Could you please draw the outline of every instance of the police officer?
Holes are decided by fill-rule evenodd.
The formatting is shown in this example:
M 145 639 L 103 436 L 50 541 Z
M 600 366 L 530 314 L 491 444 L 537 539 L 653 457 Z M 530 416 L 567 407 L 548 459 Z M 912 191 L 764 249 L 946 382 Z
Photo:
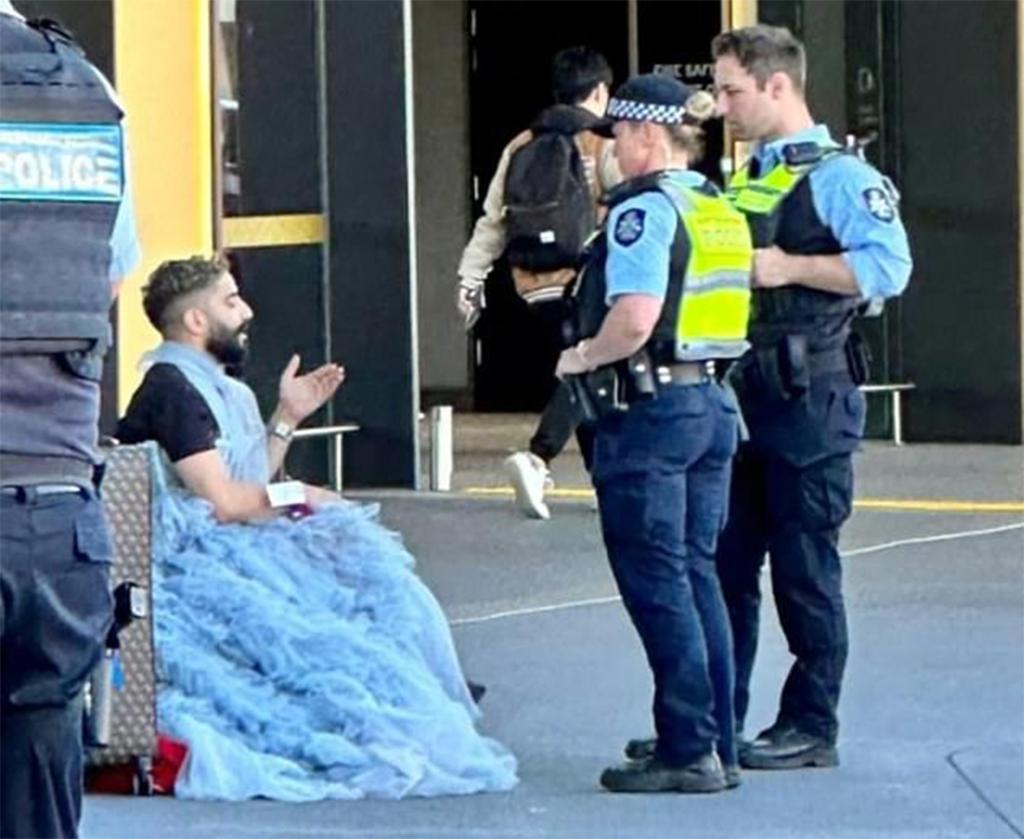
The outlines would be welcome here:
M 51 22 L 28 23 L 4 0 L 0 4 L 0 66 L 3 88 L 0 112 L 0 529 L 2 603 L 0 649 L 0 835 L 7 837 L 61 837 L 77 835 L 82 793 L 82 688 L 98 658 L 113 614 L 107 579 L 112 548 L 94 480 L 102 358 L 109 342 L 108 310 L 119 282 L 139 258 L 127 188 L 122 114 L 107 83 L 79 52 L 68 34 Z
M 731 459 L 737 443 L 736 403 L 707 372 L 708 360 L 737 357 L 746 349 L 751 245 L 746 222 L 702 175 L 685 169 L 699 151 L 699 122 L 714 110 L 710 95 L 692 93 L 674 78 L 650 74 L 635 77 L 621 86 L 608 106 L 617 160 L 627 180 L 609 195 L 606 225 L 594 243 L 574 290 L 580 341 L 562 353 L 557 370 L 598 416 L 593 473 L 606 549 L 623 601 L 644 645 L 655 682 L 654 715 L 657 740 L 631 742 L 626 754 L 639 759 L 604 771 L 600 784 L 615 792 L 714 792 L 739 783 L 732 729 L 732 661 L 727 617 L 714 566 L 715 544 L 725 515 Z
M 911 267 L 908 242 L 898 214 L 896 190 L 874 168 L 838 147 L 825 126 L 813 122 L 804 97 L 805 61 L 803 46 L 785 29 L 755 26 L 723 33 L 713 41 L 718 108 L 736 139 L 754 142 L 752 157 L 730 182 L 729 197 L 750 221 L 755 247 L 750 352 L 730 371 L 751 436 L 736 458 L 728 526 L 718 544 L 718 566 L 732 625 L 736 656 L 736 715 L 741 728 L 748 706 L 750 676 L 756 650 L 760 599 L 759 571 L 768 552 L 779 619 L 795 661 L 784 686 L 776 722 L 741 750 L 741 763 L 754 769 L 836 765 L 837 706 L 847 651 L 847 633 L 841 585 L 839 530 L 851 511 L 853 484 L 851 456 L 863 432 L 864 400 L 857 386 L 867 375 L 864 354 L 850 326 L 864 300 L 898 295 L 907 283 Z

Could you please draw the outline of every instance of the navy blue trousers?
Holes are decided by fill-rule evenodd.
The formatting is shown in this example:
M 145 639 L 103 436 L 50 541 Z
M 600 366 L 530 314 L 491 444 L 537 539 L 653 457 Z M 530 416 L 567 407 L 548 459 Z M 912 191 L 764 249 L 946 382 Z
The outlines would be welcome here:
M 737 441 L 737 415 L 733 400 L 716 382 L 663 389 L 655 399 L 635 402 L 628 411 L 600 419 L 595 444 L 593 477 L 599 500 L 603 536 L 611 567 L 626 608 L 642 642 L 655 682 L 653 709 L 659 757 L 669 764 L 684 765 L 717 748 L 724 762 L 735 764 L 733 692 L 733 659 L 729 623 L 714 563 L 716 543 L 726 515 L 731 460 Z
M 761 598 L 760 577 L 767 553 L 778 617 L 794 660 L 781 692 L 777 721 L 834 741 L 838 733 L 837 709 L 848 650 L 848 633 L 842 589 L 842 568 L 838 547 L 840 527 L 850 515 L 853 498 L 852 452 L 861 436 L 864 419 L 863 397 L 846 375 L 815 380 L 806 399 L 778 406 L 749 397 L 741 400 L 752 438 L 741 446 L 734 465 L 728 524 L 719 541 L 717 563 L 732 628 L 735 651 L 737 728 L 743 728 L 749 704 L 750 680 L 757 649 Z
M 101 504 L 91 493 L 36 496 L 30 488 L 17 497 L 0 494 L 0 588 L 3 592 L 0 613 L 0 794 L 0 834 L 4 837 L 75 837 L 81 812 L 83 773 L 82 717 L 81 693 L 86 679 L 100 657 L 113 614 L 108 578 L 112 551 Z

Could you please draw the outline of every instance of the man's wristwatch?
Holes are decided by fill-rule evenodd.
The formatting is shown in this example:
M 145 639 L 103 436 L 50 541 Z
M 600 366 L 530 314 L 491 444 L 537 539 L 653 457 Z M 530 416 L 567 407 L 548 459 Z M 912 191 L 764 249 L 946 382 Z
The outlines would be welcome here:
M 294 427 L 283 421 L 279 421 L 270 428 L 270 434 L 285 442 L 290 442 L 294 432 Z

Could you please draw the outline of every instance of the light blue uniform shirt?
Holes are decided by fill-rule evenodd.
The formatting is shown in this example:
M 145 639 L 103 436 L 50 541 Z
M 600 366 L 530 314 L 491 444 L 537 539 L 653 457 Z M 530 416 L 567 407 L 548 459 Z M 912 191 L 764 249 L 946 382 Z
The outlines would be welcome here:
M 141 259 L 141 251 L 137 234 L 131 184 L 127 134 L 122 121 L 122 154 L 124 178 L 123 183 L 123 193 L 110 237 L 111 257 L 109 277 L 111 284 L 120 281 L 137 266 Z M 111 97 L 120 105 L 116 93 L 106 78 L 94 67 L 96 74 Z
M 814 207 L 821 221 L 828 227 L 843 250 L 842 256 L 852 271 L 864 298 L 896 296 L 907 286 L 912 267 L 907 235 L 898 213 L 897 197 L 891 183 L 870 165 L 850 154 L 834 156 L 811 171 L 809 178 Z M 753 154 L 761 163 L 761 173 L 766 173 L 782 159 L 782 148 L 795 143 L 813 142 L 823 146 L 837 146 L 825 125 L 818 124 L 801 132 L 756 147 Z
M 124 140 L 125 150 L 124 191 L 113 226 L 110 239 L 111 257 L 109 276 L 111 283 L 121 281 L 137 266 L 141 259 L 141 251 L 136 228 L 127 152 L 127 141 Z
M 628 294 L 646 294 L 663 300 L 667 292 L 672 245 L 680 219 L 678 211 L 670 199 L 658 190 L 651 190 L 632 197 L 613 208 L 609 215 L 606 231 L 608 252 L 605 269 L 606 289 L 606 302 L 610 307 L 618 296 Z M 671 170 L 670 178 L 681 185 L 692 188 L 700 188 L 707 181 L 701 173 L 685 170 Z

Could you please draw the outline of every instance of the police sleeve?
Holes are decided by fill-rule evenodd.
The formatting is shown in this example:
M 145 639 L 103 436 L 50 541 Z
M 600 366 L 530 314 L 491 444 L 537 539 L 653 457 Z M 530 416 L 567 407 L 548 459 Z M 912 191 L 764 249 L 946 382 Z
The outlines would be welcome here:
M 872 167 L 848 155 L 843 155 L 811 174 L 815 204 L 822 220 L 832 231 L 843 250 L 842 255 L 854 275 L 863 297 L 890 297 L 900 294 L 907 285 L 912 265 L 907 235 L 898 212 L 898 195 L 891 183 Z
M 120 281 L 137 266 L 141 259 L 141 252 L 136 227 L 131 177 L 131 171 L 126 129 L 123 120 L 120 128 L 121 138 L 121 156 L 123 176 L 123 192 L 110 238 L 111 258 L 108 277 L 112 283 Z M 110 97 L 121 107 L 116 92 L 109 82 L 96 67 L 91 68 Z
M 610 306 L 618 296 L 628 294 L 643 294 L 663 299 L 667 290 L 672 243 L 675 235 L 678 216 L 669 199 L 658 191 L 640 194 L 613 208 L 608 219 L 607 233 L 608 255 L 606 265 L 607 300 Z
M 126 158 L 124 190 L 110 238 L 111 258 L 109 272 L 109 279 L 113 283 L 123 280 L 138 264 L 142 258 L 136 230 L 134 208 L 128 164 Z

